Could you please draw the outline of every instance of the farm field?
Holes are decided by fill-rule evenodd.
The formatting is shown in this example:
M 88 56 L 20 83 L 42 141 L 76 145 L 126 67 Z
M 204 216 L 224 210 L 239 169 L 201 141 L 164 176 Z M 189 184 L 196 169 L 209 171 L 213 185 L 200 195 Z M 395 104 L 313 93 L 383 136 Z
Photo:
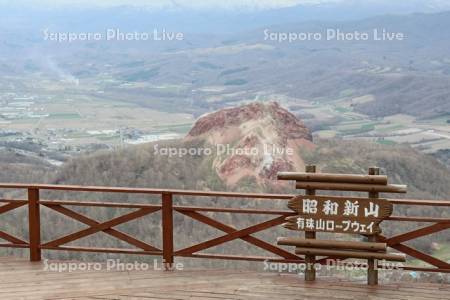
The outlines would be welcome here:
M 194 117 L 190 114 L 165 112 L 125 101 L 108 98 L 97 92 L 77 90 L 63 90 L 54 95 L 54 86 L 49 86 L 43 91 L 35 92 L 31 90 L 21 95 L 13 94 L 7 99 L 0 97 L 0 103 L 4 101 L 0 111 L 1 130 L 10 134 L 0 136 L 0 141 L 20 141 L 25 137 L 38 142 L 45 142 L 51 144 L 56 148 L 73 147 L 82 147 L 88 144 L 105 144 L 112 146 L 128 141 L 132 144 L 147 140 L 143 136 L 155 135 L 170 135 L 174 137 L 184 134 L 188 131 L 194 121 Z
M 317 103 L 312 102 L 307 105 L 296 105 L 297 112 L 312 116 L 307 122 L 319 123 L 326 124 L 313 133 L 318 138 L 323 138 L 340 137 L 346 139 L 360 139 L 374 141 L 383 144 L 408 144 L 426 153 L 433 153 L 439 150 L 450 148 L 450 116 L 446 116 L 430 119 L 419 119 L 413 116 L 403 114 L 399 114 L 381 118 L 372 118 L 366 115 L 354 112 L 351 105 L 362 100 L 368 101 L 372 98 L 369 94 L 368 96 L 356 98 L 355 102 L 351 99 L 345 98 L 334 101 L 321 102 Z

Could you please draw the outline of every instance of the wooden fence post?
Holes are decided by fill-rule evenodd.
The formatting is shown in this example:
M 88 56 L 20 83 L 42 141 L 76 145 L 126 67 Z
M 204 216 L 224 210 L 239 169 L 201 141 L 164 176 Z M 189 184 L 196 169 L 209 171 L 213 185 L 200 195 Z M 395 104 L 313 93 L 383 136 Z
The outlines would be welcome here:
M 173 195 L 170 193 L 162 193 L 162 227 L 163 233 L 162 231 L 163 241 L 163 258 L 165 270 L 171 270 L 174 262 L 174 258 L 173 251 L 174 253 L 173 236 Z
M 376 259 L 369 259 L 368 262 L 368 270 L 367 279 L 368 285 L 373 286 L 378 284 L 378 274 L 377 265 L 378 263 Z M 369 175 L 379 175 L 381 170 L 377 167 L 372 167 L 370 168 L 369 169 Z M 369 192 L 369 198 L 379 198 L 379 193 L 377 192 Z M 377 242 L 377 235 L 373 235 L 368 237 L 368 241 L 371 242 Z
M 35 262 L 41 261 L 41 250 L 40 246 L 41 242 L 40 223 L 40 216 L 39 193 L 39 189 L 33 188 L 28 188 L 28 196 L 29 218 L 29 237 L 30 257 L 30 261 Z
M 315 281 L 316 276 L 315 263 L 315 256 L 313 255 L 305 255 L 306 270 L 305 273 L 305 281 Z M 316 232 L 305 231 L 305 238 L 308 239 L 315 239 L 316 237 Z M 314 165 L 309 165 L 307 166 L 306 167 L 306 172 L 309 173 L 316 173 L 316 166 Z M 311 196 L 316 195 L 316 191 L 308 189 L 309 190 L 305 190 L 306 195 L 310 195 Z

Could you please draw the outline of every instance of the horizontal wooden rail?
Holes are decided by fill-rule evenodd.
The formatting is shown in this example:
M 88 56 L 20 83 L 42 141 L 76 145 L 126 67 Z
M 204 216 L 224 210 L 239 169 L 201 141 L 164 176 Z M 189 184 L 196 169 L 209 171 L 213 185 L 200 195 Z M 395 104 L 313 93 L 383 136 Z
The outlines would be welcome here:
M 47 200 L 40 200 L 39 203 L 46 206 L 67 206 L 90 207 L 99 207 L 122 208 L 131 208 L 129 209 L 136 208 L 161 208 L 161 205 L 142 204 L 128 203 L 103 202 L 80 201 L 69 201 Z
M 99 186 L 89 186 L 67 185 L 36 184 L 24 184 L 12 183 L 10 184 L 0 183 L 0 189 L 33 189 L 46 190 L 67 191 L 90 192 L 113 193 L 142 194 L 148 194 L 161 195 L 167 193 L 174 195 L 190 196 L 213 197 L 244 198 L 263 199 L 267 199 L 271 200 L 275 199 L 284 200 L 288 200 L 292 198 L 292 195 L 284 194 L 272 194 L 252 193 L 248 193 L 208 191 L 179 190 L 177 189 L 160 189 L 138 188 L 113 187 Z
M 69 206 L 88 207 L 121 208 L 160 208 L 163 206 L 159 205 L 130 203 L 110 202 L 77 201 L 73 200 L 66 200 L 62 201 L 58 200 L 42 200 L 38 202 L 45 206 L 55 206 L 60 205 Z M 224 212 L 240 214 L 280 215 L 293 216 L 297 214 L 289 210 L 246 209 L 240 208 L 212 207 L 188 206 L 180 206 L 174 205 L 174 210 L 181 211 L 193 211 L 216 212 Z M 444 218 L 413 216 L 394 216 L 387 217 L 385 220 L 409 222 L 420 222 L 447 223 L 450 219 Z M 422 206 L 445 206 L 450 207 L 450 200 L 449 203 L 441 203 L 437 200 L 415 200 L 414 204 Z M 14 203 L 24 205 L 28 204 L 27 200 L 8 200 L 0 199 L 0 203 Z M 397 204 L 398 199 L 389 199 L 393 204 L 404 205 L 403 202 Z
M 54 247 L 48 246 L 42 246 L 39 248 L 47 250 L 54 250 L 74 252 L 81 252 L 104 253 L 126 254 L 143 255 L 161 255 L 163 251 L 147 251 L 135 249 L 112 248 L 99 248 L 87 247 L 65 246 Z
M 308 239 L 292 238 L 282 237 L 277 239 L 277 243 L 280 245 L 296 246 L 301 247 L 321 248 L 340 249 L 344 249 L 376 251 L 381 251 L 386 252 L 387 247 L 386 243 L 363 242 L 353 241 L 345 241 L 323 240 L 316 240 Z
M 426 200 L 406 199 L 388 199 L 390 202 L 396 205 L 411 205 L 422 206 L 443 207 L 450 207 L 450 200 Z
M 388 185 L 388 177 L 384 175 L 356 175 L 342 174 L 320 173 L 308 173 L 286 172 L 280 172 L 277 176 L 277 180 L 290 180 L 310 182 L 316 182 L 339 183 L 367 184 Z
M 391 184 L 389 185 L 367 184 L 336 183 L 314 182 L 296 182 L 296 189 L 315 190 L 345 191 L 369 192 L 390 193 L 407 193 L 407 188 L 403 185 L 395 185 Z
M 0 244 L 1 248 L 19 248 L 30 249 L 33 260 L 40 260 L 40 250 L 148 255 L 162 256 L 166 264 L 172 264 L 175 257 L 189 257 L 193 258 L 275 262 L 290 263 L 304 263 L 303 256 L 298 256 L 288 249 L 278 247 L 275 241 L 268 242 L 254 235 L 260 232 L 279 226 L 285 218 L 296 214 L 289 210 L 267 209 L 248 207 L 188 206 L 175 204 L 175 196 L 198 197 L 214 197 L 221 198 L 229 204 L 244 199 L 255 201 L 262 200 L 289 200 L 295 195 L 203 191 L 114 187 L 32 184 L 0 184 L 0 189 L 23 189 L 28 191 L 29 199 L 0 199 L 0 215 L 18 209 L 30 209 L 29 229 L 34 232 L 29 240 L 0 231 L 0 239 L 7 241 Z M 450 219 L 421 216 L 403 216 L 397 215 L 388 217 L 387 222 L 407 222 L 430 223 L 429 225 L 391 237 L 381 236 L 379 242 L 430 265 L 432 267 L 412 266 L 405 266 L 404 269 L 428 272 L 441 272 L 450 273 L 450 264 L 404 244 L 414 239 L 450 229 Z M 109 193 L 142 194 L 159 196 L 160 203 L 132 203 L 65 200 L 40 200 L 39 191 L 51 191 Z M 187 217 L 223 232 L 224 235 L 182 248 L 176 246 L 173 235 L 174 228 L 173 217 L 175 213 Z M 163 241 L 161 249 L 114 228 L 119 225 L 160 211 Z M 59 237 L 52 241 L 41 241 L 40 232 L 46 230 L 45 226 L 41 228 L 41 217 L 39 213 L 42 207 L 88 226 L 86 229 Z M 208 253 L 202 252 L 208 249 L 234 240 L 241 240 L 268 253 L 273 256 L 237 255 Z M 134 248 L 117 248 L 70 246 L 66 244 L 98 232 L 102 232 L 132 246 Z M 210 213 L 249 214 L 264 216 L 270 218 L 245 228 L 240 229 L 212 218 Z M 126 214 L 104 222 L 97 221 L 72 209 L 77 207 L 91 208 L 128 209 L 132 211 Z M 450 200 L 387 199 L 394 205 L 413 205 L 421 207 L 433 207 L 450 208 Z M 372 182 L 369 187 L 387 188 Z M 327 259 L 321 259 L 316 262 L 324 264 Z M 365 183 L 357 183 L 360 188 Z
M 368 252 L 358 251 L 326 249 L 314 248 L 310 248 L 296 247 L 295 252 L 296 254 L 329 256 L 333 257 L 337 257 L 367 259 L 376 259 L 383 260 L 405 262 L 406 258 L 405 254 L 401 254 L 373 252 Z

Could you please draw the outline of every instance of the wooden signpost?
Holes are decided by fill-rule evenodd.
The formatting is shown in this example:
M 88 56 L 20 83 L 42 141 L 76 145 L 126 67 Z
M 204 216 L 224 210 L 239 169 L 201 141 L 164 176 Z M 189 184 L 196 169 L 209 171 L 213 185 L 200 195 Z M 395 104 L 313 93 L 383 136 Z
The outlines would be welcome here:
M 396 261 L 405 261 L 404 255 L 386 253 L 387 249 L 386 243 L 377 243 L 377 237 L 381 232 L 380 223 L 391 215 L 394 206 L 387 200 L 379 198 L 379 193 L 406 193 L 406 186 L 388 184 L 388 176 L 380 175 L 378 168 L 369 168 L 369 175 L 316 173 L 316 166 L 307 166 L 305 173 L 282 172 L 278 174 L 278 180 L 296 180 L 296 189 L 305 189 L 305 195 L 296 196 L 289 201 L 288 207 L 298 215 L 287 217 L 283 226 L 288 229 L 305 232 L 305 239 L 297 238 L 278 238 L 278 245 L 296 246 L 295 254 L 305 254 L 305 262 L 308 266 L 305 272 L 305 281 L 315 281 L 315 269 L 310 267 L 315 263 L 315 255 L 342 258 L 368 259 L 368 285 L 374 285 L 378 284 L 378 274 L 376 269 L 377 259 Z M 316 232 L 356 234 L 366 236 L 368 242 L 321 240 L 316 240 Z M 316 190 L 350 191 L 367 192 L 369 198 L 337 196 L 316 196 Z
M 392 212 L 393 206 L 389 201 L 382 199 L 374 199 L 324 196 L 297 196 L 289 201 L 288 206 L 291 210 L 295 211 L 299 215 L 286 218 L 287 223 L 283 224 L 284 227 L 293 230 L 322 232 L 349 233 L 369 235 L 379 234 L 382 230 L 378 227 L 382 220 L 390 216 Z

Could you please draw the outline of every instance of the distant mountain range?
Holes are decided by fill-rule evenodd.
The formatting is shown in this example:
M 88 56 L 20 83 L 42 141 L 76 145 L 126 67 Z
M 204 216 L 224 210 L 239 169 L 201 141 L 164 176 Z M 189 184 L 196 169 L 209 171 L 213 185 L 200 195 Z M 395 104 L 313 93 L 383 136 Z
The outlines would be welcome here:
M 121 1 L 99 4 L 95 2 L 81 1 L 61 1 L 57 3 L 50 1 L 41 1 L 38 5 L 35 1 L 25 0 L 19 1 L 0 1 L 0 24 L 8 24 L 14 27 L 42 27 L 49 24 L 56 25 L 62 29 L 70 29 L 75 31 L 108 27 L 112 25 L 125 29 L 133 29 L 141 30 L 154 27 L 165 27 L 174 30 L 183 30 L 190 33 L 235 33 L 241 31 L 246 31 L 256 28 L 276 24 L 312 21 L 341 21 L 358 20 L 379 15 L 392 14 L 433 13 L 450 9 L 450 4 L 444 0 L 418 0 L 400 1 L 378 0 L 353 0 L 303 1 L 304 3 L 281 4 L 255 1 L 225 1 L 213 4 L 206 1 L 160 1 L 160 5 L 155 1 L 147 5 L 142 2 Z M 20 22 L 26 18 L 27 24 Z
M 244 99 L 268 99 L 275 94 L 318 101 L 333 101 L 343 96 L 356 97 L 373 94 L 375 101 L 353 104 L 356 110 L 374 117 L 403 113 L 422 118 L 433 118 L 450 115 L 450 57 L 448 53 L 450 46 L 450 32 L 444 29 L 450 27 L 450 12 L 422 14 L 380 16 L 359 20 L 333 21 L 324 16 L 328 21 L 292 21 L 303 20 L 299 14 L 296 18 L 287 16 L 297 9 L 287 10 L 276 19 L 278 26 L 267 20 L 260 24 L 249 17 L 248 23 L 262 26 L 256 29 L 243 26 L 227 34 L 213 31 L 218 22 L 213 14 L 206 14 L 211 33 L 207 34 L 196 33 L 187 26 L 177 27 L 186 34 L 184 40 L 173 42 L 83 42 L 61 43 L 45 41 L 41 30 L 48 28 L 51 32 L 105 29 L 123 25 L 122 31 L 144 29 L 152 31 L 166 16 L 162 13 L 153 21 L 151 12 L 134 8 L 107 8 L 102 10 L 93 10 L 81 15 L 70 11 L 51 19 L 41 17 L 31 20 L 40 26 L 14 24 L 14 19 L 0 20 L 0 28 L 5 28 L 4 36 L 0 41 L 0 49 L 4 54 L 0 60 L 0 75 L 37 80 L 65 80 L 71 78 L 82 86 L 91 86 L 102 91 L 104 98 L 122 99 L 160 110 L 190 112 L 196 115 L 231 105 Z M 404 34 L 404 40 L 387 41 L 361 40 L 341 41 L 324 39 L 307 41 L 281 42 L 267 38 L 266 33 L 325 33 L 329 29 L 351 34 L 358 32 L 373 34 L 373 30 Z M 192 18 L 192 27 L 197 23 L 195 13 L 185 20 Z M 153 86 L 174 86 L 176 89 L 160 89 Z M 177 24 L 185 24 L 182 17 Z

